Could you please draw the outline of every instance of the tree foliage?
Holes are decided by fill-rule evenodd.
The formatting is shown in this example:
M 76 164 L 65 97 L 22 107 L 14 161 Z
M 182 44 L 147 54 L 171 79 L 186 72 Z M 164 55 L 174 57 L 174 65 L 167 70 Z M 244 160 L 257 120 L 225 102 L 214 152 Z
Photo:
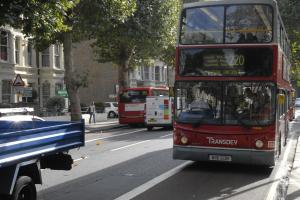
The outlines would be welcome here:
M 58 113 L 62 112 L 65 106 L 65 99 L 63 97 L 57 96 L 53 96 L 55 97 L 52 97 L 47 101 L 46 106 L 47 107 L 49 111 L 56 112 L 60 112 Z
M 300 80 L 300 23 L 298 23 L 300 20 L 300 1 L 298 0 L 278 0 L 278 3 L 283 21 L 286 29 L 288 33 L 290 39 L 292 50 L 292 66 L 291 70 L 292 76 L 292 80 L 295 81 Z
M 78 94 L 78 90 L 81 85 L 85 83 L 77 78 L 80 77 L 73 68 L 72 53 L 72 46 L 73 40 L 78 41 L 82 38 L 85 29 L 89 29 L 93 30 L 95 26 L 103 26 L 110 23 L 109 19 L 124 21 L 127 16 L 131 14 L 135 7 L 135 0 L 54 0 L 50 1 L 44 0 L 3 0 L 0 4 L 0 26 L 5 25 L 9 25 L 15 28 L 21 29 L 25 34 L 34 38 L 36 42 L 36 48 L 40 50 L 47 48 L 51 44 L 58 42 L 62 42 L 64 46 L 65 80 L 71 105 L 71 119 L 76 121 L 81 119 L 80 106 L 80 102 Z M 84 24 L 82 19 L 90 19 L 93 23 Z M 92 8 L 102 8 L 99 10 L 92 10 L 95 12 L 91 12 Z M 100 13 L 106 13 L 105 17 Z
M 113 20 L 104 26 L 96 26 L 91 34 L 96 40 L 93 45 L 98 59 L 101 62 L 112 62 L 119 67 L 119 84 L 120 88 L 126 87 L 126 77 L 129 67 L 133 67 L 149 61 L 149 59 L 162 59 L 169 63 L 173 61 L 170 57 L 166 56 L 166 53 L 170 53 L 174 54 L 177 28 L 177 23 L 179 8 L 180 4 L 178 0 L 170 0 L 166 1 L 162 0 L 150 0 L 146 1 L 142 0 L 136 0 L 136 8 L 133 14 L 127 18 L 121 21 Z M 99 15 L 103 15 L 103 13 L 99 13 Z M 173 52 L 169 50 L 173 48 Z

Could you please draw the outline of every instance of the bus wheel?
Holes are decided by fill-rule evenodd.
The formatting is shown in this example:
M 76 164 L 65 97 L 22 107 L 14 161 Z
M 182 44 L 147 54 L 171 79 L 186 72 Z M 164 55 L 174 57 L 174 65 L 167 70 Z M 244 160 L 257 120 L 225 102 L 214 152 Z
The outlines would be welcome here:
M 18 178 L 15 186 L 11 200 L 36 200 L 36 196 L 37 196 L 36 192 L 36 188 L 34 183 L 32 179 L 30 177 L 26 176 L 22 176 Z
M 151 126 L 147 126 L 147 130 L 149 131 L 153 130 L 153 127 Z

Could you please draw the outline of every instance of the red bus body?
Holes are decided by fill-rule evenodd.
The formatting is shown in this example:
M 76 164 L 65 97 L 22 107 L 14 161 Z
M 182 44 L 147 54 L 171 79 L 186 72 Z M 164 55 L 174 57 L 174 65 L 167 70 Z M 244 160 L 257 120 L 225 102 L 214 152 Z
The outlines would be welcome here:
M 118 99 L 119 123 L 122 124 L 128 124 L 132 125 L 137 124 L 144 124 L 145 120 L 145 107 L 146 97 L 149 96 L 168 95 L 169 89 L 166 87 L 140 87 L 136 88 L 128 88 L 123 90 L 120 94 Z M 136 98 L 128 100 L 123 100 L 122 95 L 127 93 L 128 94 L 137 94 Z
M 272 25 L 273 29 L 273 40 L 267 43 L 235 44 L 181 44 L 179 37 L 176 49 L 176 62 L 175 85 L 174 89 L 175 93 L 175 106 L 177 110 L 175 115 L 173 145 L 173 158 L 185 160 L 242 163 L 262 165 L 274 165 L 277 158 L 286 142 L 288 131 L 288 121 L 294 118 L 294 107 L 292 97 L 293 88 L 288 77 L 289 70 L 288 55 L 288 41 L 285 48 L 279 38 L 283 38 L 285 32 L 279 33 L 279 26 L 283 26 L 278 11 L 277 5 L 272 0 L 254 1 L 247 2 L 243 1 L 245 5 L 258 4 L 270 5 L 273 11 Z M 186 59 L 187 55 L 192 57 L 193 53 L 182 55 L 184 50 L 198 51 L 196 49 L 202 49 L 207 52 L 212 52 L 216 49 L 237 49 L 242 52 L 245 49 L 252 51 L 263 49 L 271 49 L 273 58 L 272 63 L 272 70 L 269 75 L 259 76 L 232 76 L 228 75 L 224 76 L 220 76 L 197 75 L 190 73 L 192 75 L 184 75 L 181 67 L 182 59 Z M 227 114 L 225 109 L 227 105 L 224 100 L 230 85 L 241 85 L 239 89 L 244 89 L 250 85 L 254 85 L 252 90 L 260 92 L 257 88 L 265 89 L 261 85 L 266 83 L 272 97 L 273 106 L 269 113 L 272 116 L 267 124 L 262 120 L 257 119 L 248 124 L 236 117 L 235 124 L 226 121 L 225 117 Z M 185 111 L 192 106 L 187 103 L 189 98 L 194 98 L 186 94 L 189 88 L 185 85 L 195 86 L 195 89 L 200 88 L 195 94 L 199 96 L 198 100 L 202 98 L 211 99 L 216 101 L 216 97 L 220 97 L 222 103 L 216 105 L 220 111 L 220 123 L 216 120 L 200 120 L 192 124 L 188 120 L 184 121 L 180 120 L 181 115 L 185 114 L 188 117 L 194 117 L 201 111 Z M 191 3 L 185 5 L 184 9 L 205 7 L 209 6 L 232 5 L 243 5 L 238 1 L 219 1 L 217 2 Z M 213 88 L 208 84 L 220 86 L 220 91 Z M 210 60 L 204 64 L 213 66 L 214 62 Z M 180 107 L 181 104 L 186 104 L 186 110 Z M 279 96 L 284 99 L 284 103 L 280 103 Z M 210 119 L 216 118 L 217 114 L 215 112 Z M 210 17 L 218 15 L 211 12 Z M 187 112 L 195 112 L 188 116 Z M 209 13 L 208 8 L 204 13 Z M 262 117 L 262 112 L 257 114 Z M 222 94 L 216 94 L 215 90 Z M 200 62 L 193 62 L 199 65 Z M 247 85 L 243 88 L 243 84 Z

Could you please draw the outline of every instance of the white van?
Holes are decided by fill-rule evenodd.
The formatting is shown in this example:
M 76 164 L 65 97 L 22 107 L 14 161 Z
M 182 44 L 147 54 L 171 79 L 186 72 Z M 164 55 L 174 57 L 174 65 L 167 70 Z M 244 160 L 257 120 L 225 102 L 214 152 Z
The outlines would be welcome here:
M 146 98 L 145 119 L 145 124 L 148 130 L 152 130 L 154 126 L 155 127 L 172 127 L 173 119 L 172 111 L 173 99 L 172 97 L 164 96 L 149 96 Z

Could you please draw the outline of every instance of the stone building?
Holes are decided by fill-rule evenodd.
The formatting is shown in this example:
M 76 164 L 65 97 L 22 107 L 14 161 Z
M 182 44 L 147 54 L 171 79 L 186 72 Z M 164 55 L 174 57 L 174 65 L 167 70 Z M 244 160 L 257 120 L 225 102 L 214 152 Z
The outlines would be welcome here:
M 80 93 L 79 91 L 80 99 L 82 104 L 89 105 L 93 101 L 97 102 L 116 101 L 116 96 L 118 88 L 118 72 L 117 67 L 111 63 L 100 63 L 96 61 L 93 52 L 92 48 L 90 47 L 91 41 L 86 41 L 75 44 L 73 50 L 73 56 L 74 66 L 80 74 L 88 73 L 88 83 L 86 88 L 80 88 Z M 129 87 L 156 86 L 166 86 L 170 80 L 167 75 L 172 76 L 172 70 L 167 67 L 163 62 L 157 61 L 150 66 L 143 66 L 137 67 L 129 71 Z
M 49 98 L 56 95 L 58 90 L 64 90 L 64 76 L 63 53 L 61 44 L 52 45 L 44 51 L 38 53 L 34 48 L 33 42 L 28 38 L 24 36 L 21 32 L 10 27 L 0 27 L 0 103 L 2 107 L 13 106 L 17 103 L 27 104 L 28 103 L 36 105 L 43 108 Z M 18 73 L 25 84 L 25 87 L 14 87 L 13 83 Z

